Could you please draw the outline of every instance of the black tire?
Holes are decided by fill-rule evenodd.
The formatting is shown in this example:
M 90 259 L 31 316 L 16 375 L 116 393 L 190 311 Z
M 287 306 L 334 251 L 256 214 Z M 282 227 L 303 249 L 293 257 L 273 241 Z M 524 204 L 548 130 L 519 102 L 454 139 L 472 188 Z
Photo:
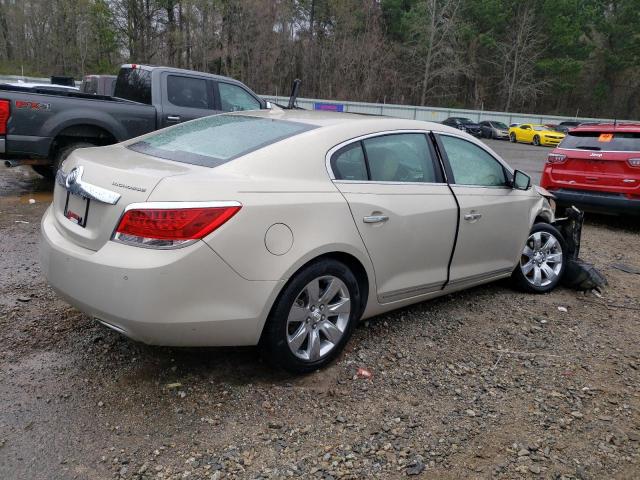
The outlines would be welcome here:
M 509 135 L 509 138 L 510 142 L 515 143 L 517 142 L 517 138 L 515 133 L 513 132 L 512 131 Z
M 536 146 L 540 146 L 540 137 L 537 135 L 536 134 L 533 138 L 533 145 Z
M 338 356 L 348 341 L 361 314 L 360 308 L 361 302 L 359 286 L 355 276 L 347 266 L 342 263 L 332 259 L 322 259 L 305 267 L 294 275 L 285 286 L 272 307 L 264 329 L 260 343 L 261 352 L 266 361 L 275 366 L 296 374 L 310 373 L 329 364 Z M 315 280 L 327 276 L 335 277 L 342 281 L 348 290 L 350 301 L 350 310 L 347 322 L 340 339 L 325 355 L 314 361 L 302 359 L 294 354 L 287 341 L 288 317 L 295 303 L 300 297 L 308 285 Z
M 561 233 L 552 225 L 545 223 L 536 223 L 532 228 L 528 237 L 522 253 L 512 274 L 512 278 L 518 288 L 526 292 L 533 293 L 546 293 L 552 291 L 559 283 L 563 276 L 566 266 L 568 260 L 566 256 L 567 248 L 566 243 Z M 529 258 L 525 252 L 527 247 L 531 247 L 531 237 L 537 233 L 542 233 L 542 237 L 548 239 L 550 235 L 557 240 L 560 250 L 561 256 L 561 265 L 556 273 L 555 263 L 553 267 L 555 277 L 548 283 L 540 285 L 535 285 L 532 279 L 523 271 L 529 263 L 527 260 Z M 549 266 L 547 262 L 547 256 L 551 257 L 552 256 L 544 253 L 544 265 Z M 557 250 L 552 250 L 556 253 L 557 255 Z
M 78 141 L 80 142 L 69 143 L 58 149 L 53 158 L 51 165 L 33 165 L 32 168 L 35 172 L 50 180 L 55 179 L 56 172 L 64 160 L 75 150 L 82 148 L 87 148 L 94 147 L 97 145 L 84 141 Z

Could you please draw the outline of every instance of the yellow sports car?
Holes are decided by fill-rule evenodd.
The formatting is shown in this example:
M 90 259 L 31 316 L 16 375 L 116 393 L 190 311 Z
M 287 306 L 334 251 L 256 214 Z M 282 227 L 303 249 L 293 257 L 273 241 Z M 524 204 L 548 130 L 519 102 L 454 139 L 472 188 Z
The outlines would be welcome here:
M 529 143 L 538 146 L 540 145 L 556 147 L 566 135 L 562 133 L 555 131 L 544 125 L 534 124 L 519 124 L 510 128 L 509 129 L 509 138 L 511 142 L 516 143 L 516 142 Z

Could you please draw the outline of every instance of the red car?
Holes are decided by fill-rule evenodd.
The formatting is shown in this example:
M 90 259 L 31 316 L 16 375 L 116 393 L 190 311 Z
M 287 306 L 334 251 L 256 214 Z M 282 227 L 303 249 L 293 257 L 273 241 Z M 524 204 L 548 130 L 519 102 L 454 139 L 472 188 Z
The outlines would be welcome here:
M 571 129 L 563 141 L 549 155 L 542 175 L 541 186 L 553 193 L 559 205 L 573 205 L 587 211 L 620 214 L 640 214 L 640 123 L 619 123 L 615 124 L 588 124 Z

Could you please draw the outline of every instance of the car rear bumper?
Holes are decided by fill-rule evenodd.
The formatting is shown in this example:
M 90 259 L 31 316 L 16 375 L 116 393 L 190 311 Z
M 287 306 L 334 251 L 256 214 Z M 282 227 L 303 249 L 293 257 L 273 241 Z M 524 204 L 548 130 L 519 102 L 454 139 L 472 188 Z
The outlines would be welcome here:
M 0 158 L 5 159 L 40 158 L 48 157 L 52 139 L 49 137 L 29 136 L 21 135 L 7 135 L 2 142 L 2 148 L 0 148 Z
M 640 215 L 640 199 L 631 199 L 621 194 L 576 190 L 562 189 L 552 190 L 546 187 L 556 198 L 557 203 L 567 205 L 574 205 L 579 208 L 586 211 L 602 213 L 631 214 Z
M 42 219 L 40 254 L 42 269 L 51 287 L 69 303 L 83 312 L 131 338 L 149 344 L 179 346 L 224 346 L 257 344 L 271 305 L 281 286 L 280 281 L 248 281 L 238 275 L 203 241 L 181 249 L 159 250 L 129 246 L 110 241 L 97 251 L 88 250 L 71 242 L 57 230 L 50 208 Z

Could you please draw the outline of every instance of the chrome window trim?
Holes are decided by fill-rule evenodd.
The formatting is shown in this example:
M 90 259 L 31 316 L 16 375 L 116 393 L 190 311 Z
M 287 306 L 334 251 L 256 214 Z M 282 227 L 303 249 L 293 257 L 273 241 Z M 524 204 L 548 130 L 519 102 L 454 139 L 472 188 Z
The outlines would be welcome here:
M 331 157 L 340 149 L 354 143 L 371 138 L 381 136 L 397 134 L 422 134 L 426 136 L 427 143 L 431 141 L 428 136 L 433 130 L 407 129 L 399 129 L 397 130 L 388 130 L 366 134 L 351 138 L 336 145 L 329 150 L 325 156 L 325 166 L 331 180 L 335 183 L 361 183 L 370 185 L 375 184 L 405 185 L 409 184 L 418 185 L 446 185 L 446 182 L 439 183 L 435 182 L 398 182 L 384 181 L 362 180 L 350 180 L 336 179 L 331 166 Z M 436 166 L 434 163 L 434 171 Z
M 60 168 L 56 173 L 56 183 L 67 190 L 68 192 L 90 200 L 93 200 L 112 205 L 116 204 L 122 196 L 118 193 L 81 180 L 84 172 L 83 166 L 76 166 L 66 173 Z
M 504 160 L 499 157 L 497 157 L 480 142 L 472 141 L 459 135 L 454 134 L 447 132 L 433 132 L 443 136 L 448 136 L 456 138 L 462 140 L 466 141 L 478 147 L 484 151 L 492 158 L 495 160 L 512 175 L 514 174 L 514 169 L 507 164 Z M 451 183 L 450 186 L 455 186 L 475 188 L 488 188 L 499 189 L 512 190 L 513 188 L 507 185 L 501 186 L 494 185 L 496 186 L 473 185 L 467 184 Z

